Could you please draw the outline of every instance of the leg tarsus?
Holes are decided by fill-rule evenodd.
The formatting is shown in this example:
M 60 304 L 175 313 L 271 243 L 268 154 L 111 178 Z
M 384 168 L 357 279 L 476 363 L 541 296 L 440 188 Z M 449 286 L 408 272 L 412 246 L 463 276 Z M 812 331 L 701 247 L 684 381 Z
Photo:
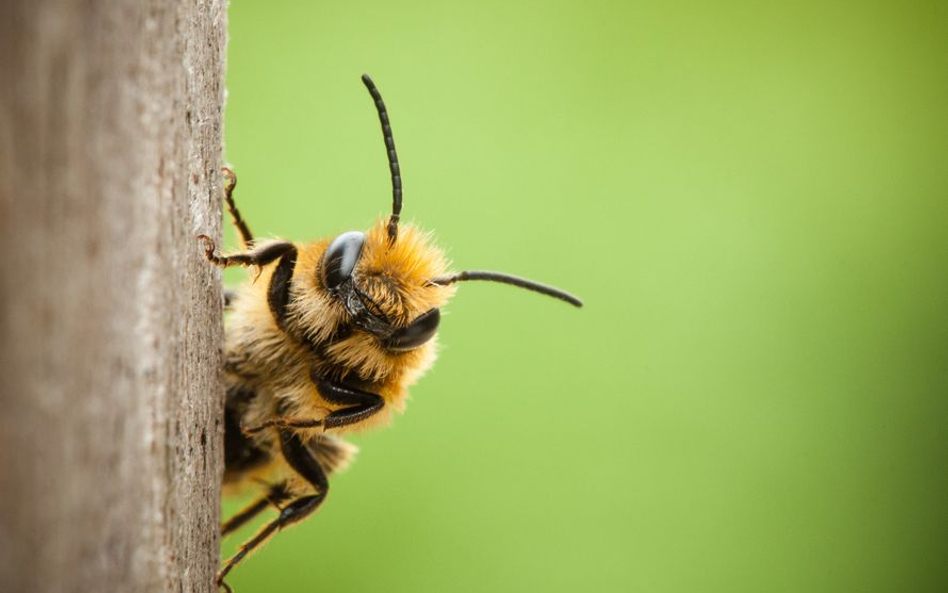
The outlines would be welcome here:
M 251 231 L 246 223 L 242 218 L 236 206 L 233 194 L 237 184 L 237 176 L 231 168 L 223 167 L 222 172 L 227 182 L 224 189 L 224 197 L 234 224 L 238 231 L 244 246 L 249 247 L 253 241 L 253 236 Z
M 261 267 L 274 261 L 295 247 L 292 243 L 283 241 L 273 241 L 257 246 L 250 250 L 229 255 L 221 255 L 216 252 L 216 245 L 210 237 L 202 234 L 196 237 L 205 243 L 205 258 L 215 265 L 226 268 L 232 266 L 254 266 Z
M 218 573 L 216 581 L 219 586 L 223 586 L 224 579 L 229 572 L 253 550 L 272 536 L 281 527 L 281 519 L 278 518 L 265 525 L 255 536 L 240 546 L 237 552 L 229 559 Z

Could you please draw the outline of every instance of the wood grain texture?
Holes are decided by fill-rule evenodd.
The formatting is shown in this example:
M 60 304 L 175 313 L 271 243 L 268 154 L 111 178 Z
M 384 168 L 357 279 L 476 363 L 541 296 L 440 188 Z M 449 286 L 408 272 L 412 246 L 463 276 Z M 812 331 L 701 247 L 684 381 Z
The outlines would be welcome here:
M 0 12 L 0 245 L 4 262 L 0 282 L 0 360 L 4 372 L 0 388 L 0 588 L 6 591 L 211 591 L 219 559 L 219 492 L 222 467 L 221 274 L 205 262 L 196 234 L 220 235 L 223 75 L 226 38 L 226 4 L 219 0 L 4 0 Z

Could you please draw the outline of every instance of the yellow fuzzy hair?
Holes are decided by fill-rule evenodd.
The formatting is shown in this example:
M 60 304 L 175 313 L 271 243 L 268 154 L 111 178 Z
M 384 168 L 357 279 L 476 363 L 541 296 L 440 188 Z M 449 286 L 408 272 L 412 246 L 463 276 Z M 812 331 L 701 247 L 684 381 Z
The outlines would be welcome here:
M 455 292 L 455 286 L 440 287 L 429 284 L 430 279 L 446 274 L 448 263 L 442 251 L 430 243 L 431 235 L 410 224 L 401 225 L 395 244 L 391 244 L 388 238 L 386 218 L 382 218 L 368 231 L 360 259 L 355 271 L 362 290 L 368 294 L 399 327 L 407 325 L 415 318 L 431 309 L 441 307 Z

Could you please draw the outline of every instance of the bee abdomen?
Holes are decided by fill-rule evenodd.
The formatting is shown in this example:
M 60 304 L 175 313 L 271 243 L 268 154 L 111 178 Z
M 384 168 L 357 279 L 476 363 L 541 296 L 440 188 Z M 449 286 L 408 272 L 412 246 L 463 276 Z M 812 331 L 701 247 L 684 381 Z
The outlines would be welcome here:
M 235 478 L 246 472 L 266 464 L 272 459 L 271 453 L 246 436 L 241 429 L 243 411 L 256 396 L 255 392 L 251 389 L 243 386 L 233 386 L 228 389 L 225 406 L 225 482 L 231 477 Z

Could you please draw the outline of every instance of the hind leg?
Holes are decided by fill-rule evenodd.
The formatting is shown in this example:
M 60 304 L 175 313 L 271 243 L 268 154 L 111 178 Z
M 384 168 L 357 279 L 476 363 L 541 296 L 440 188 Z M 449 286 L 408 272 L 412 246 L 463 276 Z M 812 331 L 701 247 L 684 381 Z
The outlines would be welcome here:
M 267 524 L 252 538 L 239 547 L 238 552 L 226 562 L 217 576 L 217 585 L 229 590 L 224 580 L 227 574 L 249 554 L 264 543 L 278 531 L 285 527 L 303 520 L 315 511 L 324 500 L 328 491 L 328 480 L 322 467 L 303 442 L 295 433 L 288 431 L 280 431 L 281 451 L 285 459 L 295 472 L 312 486 L 314 494 L 298 497 L 283 508 L 278 518 Z

